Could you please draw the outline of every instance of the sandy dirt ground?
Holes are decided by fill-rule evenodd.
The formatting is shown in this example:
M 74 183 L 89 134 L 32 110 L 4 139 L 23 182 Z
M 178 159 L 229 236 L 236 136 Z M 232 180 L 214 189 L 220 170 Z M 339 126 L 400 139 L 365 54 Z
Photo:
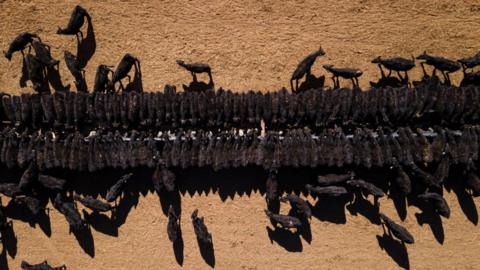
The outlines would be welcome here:
M 0 4 L 0 46 L 3 50 L 19 31 L 37 32 L 52 48 L 53 56 L 61 60 L 60 73 L 65 83 L 74 85 L 63 61 L 63 50 L 76 51 L 76 39 L 71 36 L 59 36 L 55 34 L 58 25 L 65 25 L 75 4 L 81 3 L 92 15 L 97 50 L 86 67 L 86 81 L 91 86 L 98 64 L 116 65 L 124 53 L 129 52 L 141 59 L 144 90 L 151 91 L 161 90 L 166 83 L 180 85 L 190 80 L 190 75 L 175 64 L 176 59 L 207 62 L 212 66 L 215 85 L 234 90 L 276 90 L 289 84 L 290 74 L 300 59 L 321 45 L 328 54 L 318 60 L 313 70 L 314 74 L 324 74 L 321 64 L 329 63 L 360 68 L 365 72 L 360 84 L 365 87 L 379 76 L 378 68 L 369 62 L 373 57 L 398 55 L 408 57 L 426 50 L 431 53 L 456 58 L 472 55 L 480 49 L 480 4 L 475 0 L 453 1 L 375 0 L 277 1 L 270 0 L 224 1 L 44 1 L 2 0 Z M 214 244 L 215 269 L 391 269 L 408 266 L 414 269 L 479 269 L 480 231 L 477 225 L 480 200 L 475 198 L 473 208 L 461 207 L 455 193 L 445 193 L 453 213 L 449 220 L 442 219 L 443 227 L 419 225 L 417 215 L 421 210 L 410 205 L 404 224 L 415 237 L 416 243 L 407 247 L 408 254 L 401 254 L 403 248 L 382 238 L 383 230 L 361 214 L 352 215 L 347 210 L 344 220 L 332 222 L 325 218 L 313 218 L 311 224 L 311 239 L 282 237 L 286 242 L 271 242 L 266 227 L 271 227 L 263 212 L 265 201 L 259 191 L 222 199 L 221 190 L 212 190 L 208 195 L 195 193 L 182 195 L 182 228 L 185 243 L 183 269 L 206 269 L 210 267 L 202 257 L 195 239 L 189 216 L 194 208 L 199 208 L 213 234 Z M 9 269 L 19 269 L 20 260 L 35 262 L 46 260 L 55 265 L 65 263 L 71 269 L 180 269 L 166 233 L 166 219 L 156 195 L 150 193 L 141 197 L 117 232 L 108 232 L 93 228 L 86 252 L 68 229 L 65 219 L 56 211 L 50 211 L 51 237 L 39 228 L 15 220 L 16 250 L 7 250 Z M 17 53 L 10 62 L 0 57 L 0 90 L 12 93 L 31 91 L 29 87 L 20 88 L 22 59 Z M 390 200 L 382 200 L 381 209 L 399 222 L 399 217 Z M 283 206 L 282 212 L 288 212 L 288 207 Z M 420 75 L 418 68 L 412 77 Z

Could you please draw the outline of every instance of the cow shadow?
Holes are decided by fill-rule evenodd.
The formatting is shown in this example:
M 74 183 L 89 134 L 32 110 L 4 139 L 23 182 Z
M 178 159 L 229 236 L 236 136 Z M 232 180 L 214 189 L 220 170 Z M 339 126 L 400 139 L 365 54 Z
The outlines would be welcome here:
M 184 243 L 181 228 L 180 231 L 178 233 L 178 239 L 172 243 L 173 247 L 174 254 L 177 262 L 181 267 L 183 265 L 184 257 Z
M 465 86 L 480 86 L 480 71 L 475 71 L 477 72 L 464 72 L 464 77 L 461 82 L 460 85 L 460 86 L 464 87 Z
M 375 82 L 370 81 L 370 86 L 375 88 L 394 87 L 401 87 L 407 85 L 404 83 L 402 83 L 402 81 L 396 77 L 395 77 L 389 76 L 391 77 L 384 77 Z
M 96 50 L 96 40 L 92 20 L 90 16 L 87 16 L 87 23 L 88 21 L 87 32 L 86 37 L 79 42 L 77 44 L 77 56 L 81 69 L 85 68 L 87 66 L 88 62 L 93 56 Z
M 30 79 L 27 64 L 25 58 L 26 57 L 22 57 L 22 62 L 21 75 L 19 79 L 19 85 L 22 89 L 23 88 L 27 87 L 27 83 Z M 40 88 L 36 90 L 37 92 L 42 93 L 50 93 L 51 91 L 49 84 L 50 79 L 48 73 L 50 69 L 54 70 L 54 67 L 50 67 L 45 70 L 47 71 L 42 74 L 42 80 Z M 52 88 L 53 87 L 58 85 L 58 80 L 52 82 L 57 83 L 57 84 L 52 84 Z
M 27 87 L 27 82 L 29 79 L 29 77 L 27 65 L 25 58 L 26 57 L 22 57 L 22 64 L 21 75 L 19 81 L 19 86 L 22 88 Z
M 1 240 L 3 247 L 11 258 L 15 258 L 17 253 L 17 238 L 16 236 L 13 228 L 13 224 L 12 223 L 8 225 L 1 232 Z
M 58 69 L 56 69 L 53 67 L 48 67 L 47 70 L 47 79 L 50 84 L 55 91 L 58 92 L 66 92 L 70 90 L 70 84 L 64 86 Z
M 409 198 L 409 204 L 417 206 L 423 212 L 415 214 L 418 224 L 422 226 L 425 224 L 428 224 L 435 238 L 438 243 L 443 244 L 445 237 L 442 221 L 440 216 L 431 205 L 425 202 L 419 200 L 415 198 Z
M 357 192 L 357 194 L 355 194 L 355 198 L 353 202 L 349 204 L 345 207 L 349 210 L 350 214 L 355 216 L 359 214 L 367 218 L 372 224 L 376 224 L 379 225 L 380 223 L 380 219 L 378 214 L 379 212 L 379 205 L 372 204 L 372 203 Z
M 26 205 L 22 204 L 15 203 L 14 200 L 10 200 L 10 201 L 5 208 L 6 215 L 10 218 L 15 220 L 19 220 L 28 223 L 31 227 L 35 228 L 37 224 L 38 224 L 43 233 L 48 237 L 51 237 L 51 232 L 52 234 L 51 227 L 50 218 L 48 215 L 48 209 L 46 212 L 45 210 L 41 211 L 35 215 L 28 209 Z M 41 198 L 41 207 L 45 207 L 47 200 L 46 198 Z
M 75 85 L 77 92 L 88 92 L 88 87 L 86 82 L 85 77 L 83 74 L 81 77 L 76 77 L 75 80 Z
M 477 225 L 479 217 L 476 205 L 474 200 L 472 194 L 468 193 L 465 187 L 465 181 L 456 177 L 455 179 L 449 179 L 445 184 L 445 188 L 454 192 L 456 196 L 460 206 L 464 214 L 467 218 L 472 224 Z M 457 175 L 460 177 L 467 177 L 465 176 L 460 176 L 463 174 L 458 173 L 458 170 L 452 170 L 451 175 Z
M 201 255 L 204 260 L 210 267 L 214 268 L 215 266 L 215 256 L 214 252 L 213 239 L 211 243 L 206 243 L 197 238 L 197 242 L 200 250 Z
M 267 207 L 268 210 L 273 213 L 278 214 L 279 214 L 280 210 L 280 203 L 279 199 L 270 200 L 266 199 Z
M 180 194 L 177 190 L 175 191 L 169 192 L 165 190 L 161 190 L 163 191 L 157 192 L 162 210 L 163 214 L 168 217 L 168 211 L 171 204 L 173 208 L 178 215 L 181 215 L 181 198 Z
M 86 226 L 83 227 L 78 229 L 74 229 L 72 228 L 71 232 L 73 233 L 80 246 L 86 254 L 93 258 L 95 257 L 95 249 L 93 235 L 92 235 L 90 227 Z
M 8 269 L 10 269 L 8 265 L 7 255 L 7 251 L 6 248 L 3 248 L 2 252 L 0 254 L 0 269 L 10 270 Z
M 316 202 L 312 209 L 312 215 L 319 220 L 333 223 L 338 224 L 346 224 L 346 218 L 345 207 L 347 203 L 351 200 L 351 195 L 349 196 L 345 196 L 341 198 L 336 198 L 318 197 Z
M 83 210 L 83 215 L 87 224 L 97 231 L 104 234 L 116 237 L 118 236 L 118 229 L 117 225 L 113 219 L 102 213 L 101 213 L 94 211 L 91 213 L 86 212 L 88 211 Z
M 302 215 L 298 215 L 294 209 L 293 208 L 289 211 L 288 215 L 291 216 L 293 216 L 297 218 L 301 221 L 302 225 L 299 229 L 298 227 L 298 234 L 309 244 L 311 244 L 312 239 L 312 235 L 310 223 L 309 219 L 308 219 Z M 310 207 L 312 206 L 310 205 L 309 205 Z
M 135 71 L 134 75 L 133 80 L 126 85 L 124 91 L 127 92 L 132 92 L 134 91 L 140 93 L 144 91 L 143 87 L 142 74 L 140 65 L 140 61 L 135 64 Z
M 312 74 L 308 74 L 305 79 L 300 85 L 296 92 L 294 93 L 299 93 L 304 92 L 311 89 L 322 89 L 324 86 L 325 80 L 325 76 L 321 75 L 318 77 Z
M 299 233 L 294 233 L 289 230 L 284 229 L 275 227 L 276 228 L 272 229 L 268 226 L 266 226 L 267 233 L 271 243 L 275 242 L 285 249 L 286 250 L 290 252 L 302 252 L 303 250 L 303 246 L 300 237 Z
M 406 269 L 410 269 L 409 257 L 407 250 L 405 246 L 401 241 L 393 239 L 390 235 L 384 233 L 382 236 L 377 235 L 376 237 L 379 245 L 382 250 L 385 250 L 388 255 L 396 262 L 399 267 Z
M 407 200 L 405 196 L 399 192 L 394 189 L 390 189 L 390 197 L 392 200 L 395 208 L 401 220 L 403 221 L 406 219 L 407 213 Z
M 182 84 L 182 86 L 185 92 L 206 92 L 210 90 L 215 90 L 213 82 L 206 83 L 201 81 L 193 81 L 188 85 Z
M 127 218 L 129 213 L 134 206 L 135 208 L 139 201 L 139 194 L 125 193 L 123 197 L 120 200 L 120 202 L 116 207 L 112 217 L 113 219 L 113 224 L 118 228 L 125 224 Z

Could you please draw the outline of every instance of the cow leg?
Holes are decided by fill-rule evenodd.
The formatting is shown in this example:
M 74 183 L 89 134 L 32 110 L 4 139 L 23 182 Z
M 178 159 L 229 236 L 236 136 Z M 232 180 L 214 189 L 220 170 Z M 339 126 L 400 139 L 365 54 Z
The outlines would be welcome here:
M 401 75 L 402 74 L 398 71 L 396 71 L 397 75 L 402 82 L 404 79 Z
M 381 64 L 378 64 L 378 66 L 380 70 L 382 78 L 385 78 L 385 74 Z
M 77 42 L 80 43 L 82 42 L 84 38 L 83 39 L 83 34 L 80 30 L 79 32 L 75 34 L 77 39 Z
M 381 224 L 384 234 L 387 234 L 387 232 L 385 228 L 385 225 L 382 221 Z
M 123 92 L 124 91 L 124 87 L 122 82 L 123 81 L 119 80 L 120 88 L 122 91 Z
M 424 76 L 425 77 L 427 77 L 427 75 L 425 67 L 423 62 L 422 61 L 421 65 Z
M 450 77 L 449 76 L 449 72 L 446 72 L 445 74 L 447 82 L 448 82 L 448 85 L 451 85 Z
M 445 71 L 442 70 L 441 72 L 444 78 L 444 83 L 447 84 L 449 83 L 449 78 L 448 80 L 446 73 L 445 75 Z
M 210 71 L 208 72 L 209 80 L 210 80 L 209 85 L 213 85 L 213 80 L 211 72 Z

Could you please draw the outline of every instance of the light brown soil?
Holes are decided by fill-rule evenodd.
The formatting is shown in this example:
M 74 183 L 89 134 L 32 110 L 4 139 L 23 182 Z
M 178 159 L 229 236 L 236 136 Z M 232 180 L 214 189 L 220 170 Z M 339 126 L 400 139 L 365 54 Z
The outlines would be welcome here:
M 480 39 L 480 6 L 477 1 L 360 0 L 292 1 L 255 0 L 239 1 L 79 1 L 93 17 L 97 49 L 87 68 L 87 84 L 92 85 L 95 69 L 100 63 L 116 65 L 125 51 L 134 54 L 141 59 L 144 90 L 161 90 L 166 83 L 180 85 L 190 80 L 190 75 L 175 64 L 175 59 L 208 62 L 213 68 L 213 76 L 217 86 L 237 90 L 275 90 L 289 84 L 289 76 L 299 60 L 321 45 L 328 53 L 315 65 L 314 74 L 324 73 L 321 64 L 328 63 L 359 68 L 365 71 L 360 84 L 367 87 L 368 81 L 378 78 L 378 69 L 369 61 L 376 56 L 400 55 L 406 57 L 418 54 L 425 49 L 434 54 L 457 58 L 477 53 Z M 266 203 L 259 193 L 229 198 L 224 202 L 215 191 L 208 194 L 182 195 L 182 226 L 185 243 L 184 269 L 203 269 L 209 267 L 202 258 L 194 237 L 189 215 L 194 208 L 199 208 L 213 234 L 216 262 L 215 267 L 219 269 L 393 269 L 399 266 L 379 245 L 377 237 L 383 234 L 382 228 L 360 215 L 352 216 L 347 210 L 346 225 L 312 219 L 312 243 L 301 240 L 302 252 L 290 252 L 275 242 L 270 241 L 265 227 L 270 226 L 263 212 Z M 66 264 L 71 269 L 178 269 L 166 231 L 166 221 L 156 195 L 150 194 L 141 198 L 115 237 L 92 230 L 95 250 L 94 258 L 88 257 L 69 230 L 64 218 L 54 210 L 50 212 L 52 233 L 50 239 L 39 229 L 18 221 L 13 222 L 18 241 L 15 258 L 8 257 L 9 269 L 18 269 L 21 260 L 39 262 L 46 259 L 53 264 Z M 445 193 L 452 210 L 451 219 L 442 219 L 445 238 L 442 245 L 437 241 L 428 225 L 419 226 L 415 214 L 421 211 L 410 205 L 404 224 L 415 237 L 416 243 L 407 247 L 410 267 L 414 269 L 476 269 L 480 263 L 480 230 L 464 214 L 454 193 Z M 76 1 L 9 1 L 0 1 L 0 47 L 4 49 L 15 35 L 25 30 L 39 33 L 45 42 L 51 45 L 54 56 L 62 60 L 64 50 L 76 51 L 76 38 L 55 35 L 57 25 L 65 25 Z M 17 54 L 10 63 L 0 58 L 0 90 L 13 93 L 31 90 L 19 88 L 21 57 Z M 381 210 L 400 221 L 390 200 L 381 200 Z M 65 81 L 73 85 L 73 80 L 61 61 L 61 74 Z M 475 199 L 477 213 L 480 201 Z

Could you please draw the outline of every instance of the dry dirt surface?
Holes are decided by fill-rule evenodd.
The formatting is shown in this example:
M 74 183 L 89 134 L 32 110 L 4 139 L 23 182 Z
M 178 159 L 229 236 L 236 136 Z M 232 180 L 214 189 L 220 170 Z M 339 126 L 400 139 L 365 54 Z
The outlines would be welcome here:
M 370 61 L 375 56 L 411 56 L 426 50 L 431 53 L 456 58 L 472 55 L 480 49 L 480 5 L 478 1 L 400 0 L 396 1 L 376 0 L 275 1 L 271 0 L 222 1 L 218 0 L 204 1 L 46 1 L 2 0 L 0 4 L 0 48 L 5 49 L 18 32 L 29 31 L 37 33 L 52 47 L 53 56 L 62 60 L 60 73 L 65 83 L 73 85 L 73 79 L 65 68 L 63 50 L 77 51 L 75 37 L 55 35 L 57 26 L 66 24 L 74 5 L 81 4 L 92 16 L 97 50 L 86 67 L 86 80 L 91 87 L 96 67 L 100 64 L 116 65 L 124 53 L 129 52 L 141 59 L 143 86 L 146 91 L 158 91 L 167 83 L 179 86 L 190 81 L 190 75 L 175 64 L 176 59 L 207 62 L 212 66 L 215 85 L 234 90 L 276 90 L 289 84 L 290 74 L 300 59 L 321 45 L 328 54 L 319 59 L 313 70 L 315 74 L 324 74 L 321 64 L 329 63 L 360 68 L 365 72 L 360 85 L 366 87 L 369 81 L 378 78 L 379 72 Z M 270 241 L 267 227 L 272 228 L 264 214 L 265 200 L 257 190 L 231 196 L 222 196 L 222 188 L 205 193 L 186 193 L 181 196 L 184 245 L 182 266 L 178 263 L 166 233 L 166 219 L 156 194 L 143 194 L 117 231 L 107 231 L 92 227 L 92 234 L 79 241 L 69 231 L 65 219 L 55 210 L 50 211 L 51 236 L 40 228 L 15 220 L 13 225 L 16 236 L 16 249 L 6 251 L 10 269 L 19 269 L 20 261 L 40 262 L 47 259 L 53 265 L 66 264 L 69 269 L 206 269 L 211 268 L 202 257 L 191 226 L 190 213 L 197 207 L 213 234 L 215 269 L 394 269 L 402 266 L 417 269 L 479 269 L 480 232 L 478 225 L 479 198 L 466 202 L 450 191 L 445 194 L 452 211 L 450 219 L 434 220 L 432 225 L 419 223 L 419 209 L 409 205 L 404 224 L 415 237 L 416 243 L 405 248 L 382 238 L 383 230 L 360 213 L 353 215 L 347 209 L 344 216 L 332 218 L 323 204 L 318 206 L 320 214 L 311 221 L 311 237 L 296 238 L 283 235 L 270 235 L 281 241 Z M 10 62 L 0 56 L 0 90 L 11 93 L 30 91 L 30 87 L 20 88 L 22 58 L 17 53 Z M 390 200 L 382 199 L 381 210 L 399 222 L 399 216 Z M 227 175 L 220 187 L 230 189 Z M 187 181 L 203 181 L 192 176 Z M 283 205 L 282 213 L 288 212 L 288 206 Z M 418 68 L 413 77 L 420 75 Z M 308 198 L 314 206 L 315 200 Z

